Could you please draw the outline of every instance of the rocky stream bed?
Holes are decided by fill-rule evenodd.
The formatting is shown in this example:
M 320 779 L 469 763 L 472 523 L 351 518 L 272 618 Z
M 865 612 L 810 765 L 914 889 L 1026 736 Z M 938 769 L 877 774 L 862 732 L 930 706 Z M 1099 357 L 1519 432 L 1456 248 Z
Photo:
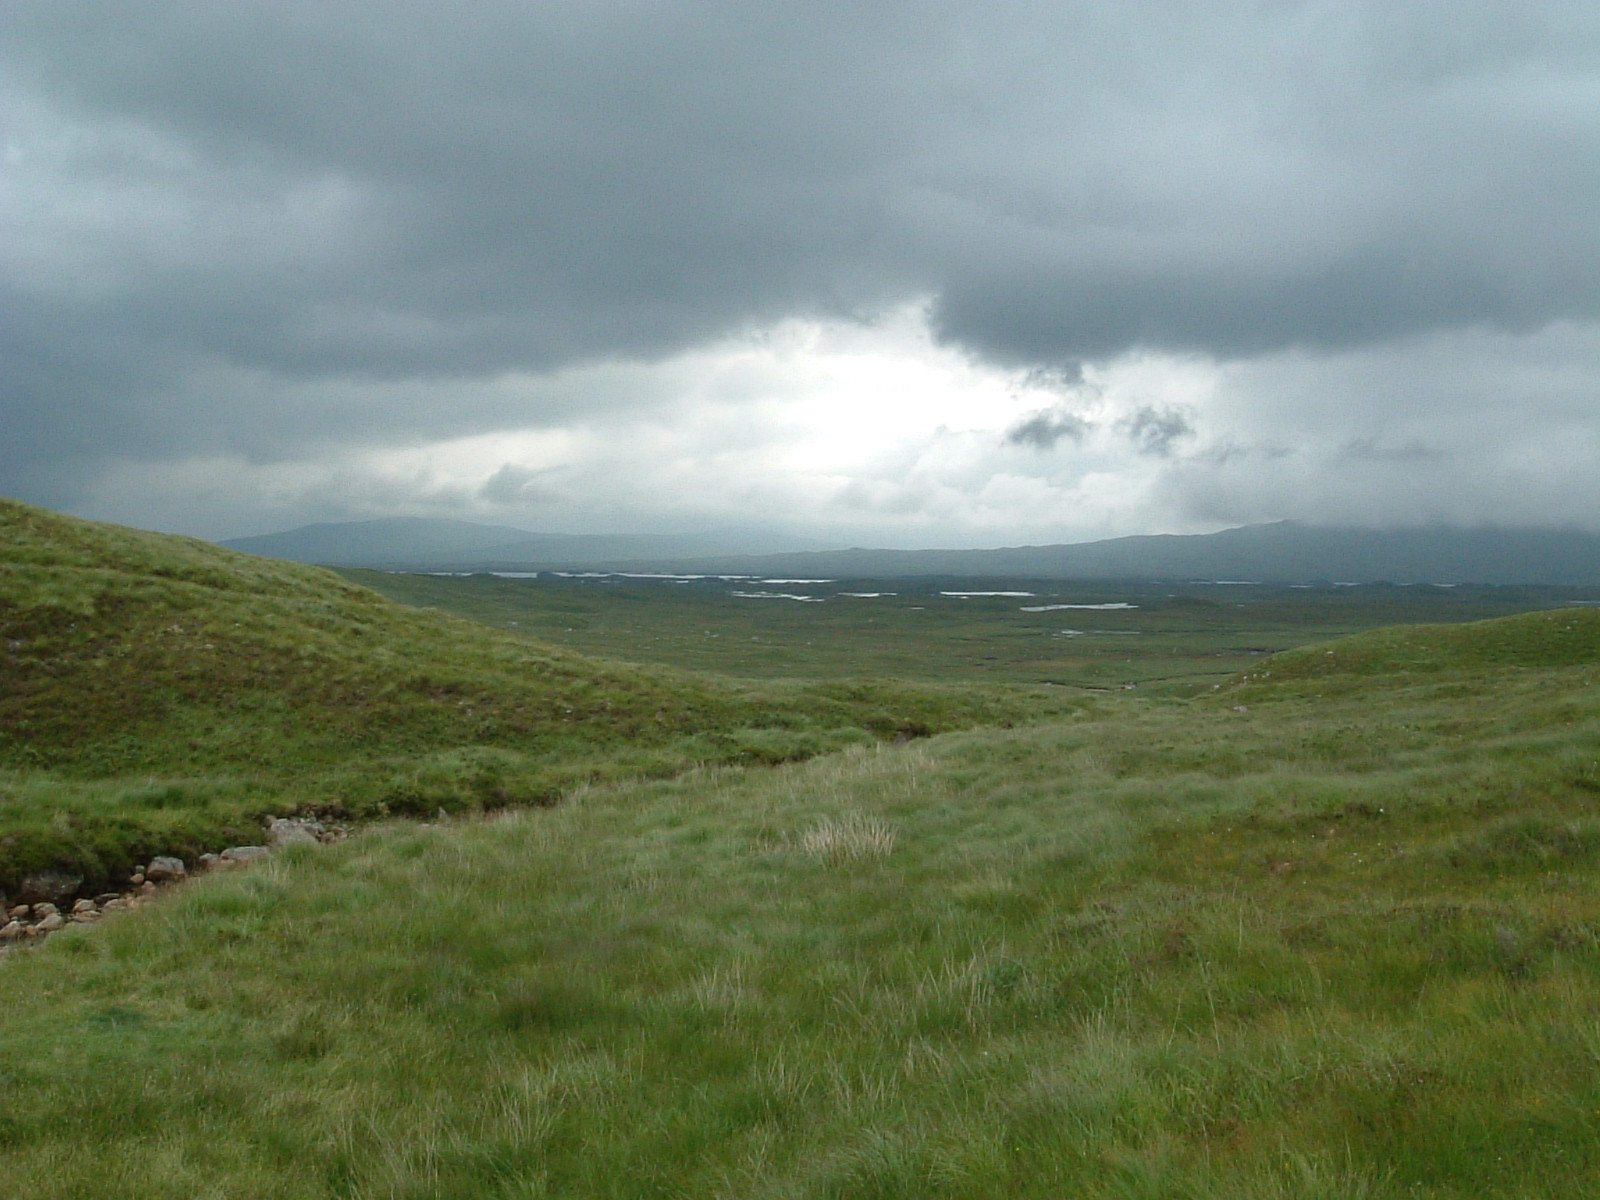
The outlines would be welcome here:
M 122 888 L 90 896 L 78 895 L 83 879 L 55 869 L 38 872 L 23 879 L 14 898 L 0 894 L 4 923 L 0 925 L 0 956 L 14 949 L 39 942 L 50 934 L 70 926 L 92 924 L 115 912 L 136 908 L 158 894 L 162 888 L 177 884 L 198 873 L 240 868 L 294 843 L 322 843 L 343 840 L 348 829 L 308 819 L 276 818 L 267 826 L 264 844 L 232 846 L 215 853 L 203 854 L 191 864 L 173 856 L 158 856 L 134 868 Z

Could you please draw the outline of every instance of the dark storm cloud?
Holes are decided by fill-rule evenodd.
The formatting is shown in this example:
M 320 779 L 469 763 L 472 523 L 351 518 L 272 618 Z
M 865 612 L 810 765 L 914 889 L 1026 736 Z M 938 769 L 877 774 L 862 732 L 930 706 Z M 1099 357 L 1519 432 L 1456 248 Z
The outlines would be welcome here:
M 401 440 L 551 420 L 507 390 L 469 384 L 588 360 L 664 354 L 792 314 L 849 315 L 928 296 L 939 335 L 998 362 L 1049 369 L 1142 346 L 1235 358 L 1295 347 L 1350 348 L 1444 328 L 1530 329 L 1600 314 L 1594 200 L 1600 193 L 1600 11 L 1591 3 L 868 3 L 386 3 L 13 0 L 4 17 L 7 181 L 0 490 L 44 488 L 70 464 L 220 451 L 267 459 L 325 440 Z M 1154 419 L 1130 434 L 1156 454 L 1179 437 Z

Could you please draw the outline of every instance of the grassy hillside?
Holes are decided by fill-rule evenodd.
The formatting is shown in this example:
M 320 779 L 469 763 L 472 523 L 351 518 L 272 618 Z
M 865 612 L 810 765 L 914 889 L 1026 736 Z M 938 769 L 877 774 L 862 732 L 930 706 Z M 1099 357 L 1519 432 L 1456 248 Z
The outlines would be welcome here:
M 1270 677 L 1284 682 L 1323 679 L 1350 685 L 1372 675 L 1469 675 L 1499 679 L 1531 670 L 1558 668 L 1600 661 L 1600 615 L 1593 609 L 1573 609 L 1522 614 L 1509 618 L 1444 626 L 1412 626 L 1380 630 L 1330 646 L 1302 647 L 1273 657 L 1269 675 L 1253 673 L 1244 678 L 1256 684 Z
M 88 888 L 156 851 L 194 853 L 239 839 L 255 840 L 263 814 L 305 809 L 345 816 L 451 811 L 547 802 L 582 780 L 670 774 L 698 763 L 781 761 L 909 730 L 923 732 L 1028 716 L 1047 700 L 1024 694 L 848 682 L 755 688 L 705 676 L 605 662 L 445 615 L 401 607 L 321 569 L 250 557 L 205 543 L 81 521 L 0 500 L 0 890 L 27 870 L 55 863 L 85 875 Z
M 147 1195 L 152 1178 L 176 1192 L 241 1197 L 1155 1197 L 1325 1198 L 1590 1197 L 1600 1185 L 1600 612 L 1572 612 L 1457 629 L 1384 632 L 1279 657 L 1240 685 L 1190 703 L 1111 696 L 1077 719 L 1043 728 L 962 732 L 900 746 L 863 747 L 775 770 L 708 769 L 675 780 L 591 788 L 560 807 L 424 828 L 400 823 L 192 885 L 154 907 L 65 934 L 0 966 L 0 1084 L 15 1099 L 0 1130 L 10 1186 L 34 1198 Z

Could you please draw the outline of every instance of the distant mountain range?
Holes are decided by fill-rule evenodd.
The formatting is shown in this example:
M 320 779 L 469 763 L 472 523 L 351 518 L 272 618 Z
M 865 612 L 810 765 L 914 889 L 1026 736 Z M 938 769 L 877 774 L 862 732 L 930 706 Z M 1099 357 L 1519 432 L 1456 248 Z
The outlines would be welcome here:
M 539 535 L 516 529 L 454 521 L 398 519 L 309 526 L 285 533 L 230 540 L 225 545 L 257 554 L 332 565 L 403 569 L 480 570 L 600 569 L 841 578 L 948 577 L 975 578 L 1232 580 L 1285 583 L 1350 582 L 1600 585 L 1600 535 L 1563 530 L 1436 527 L 1394 530 L 1310 526 L 1291 522 L 1240 527 L 1211 534 L 1139 536 L 1085 543 L 974 550 L 819 549 L 817 543 L 773 547 L 773 538 L 751 531 L 669 536 Z
M 1348 582 L 1600 585 L 1600 535 L 1543 529 L 1435 528 L 1380 530 L 1281 523 L 1239 527 L 1212 534 L 1137 536 L 1085 543 L 978 550 L 853 550 L 751 558 L 731 557 L 696 563 L 697 570 L 823 577 L 873 577 L 928 576 L 1060 579 L 1234 580 L 1283 583 Z
M 481 570 L 522 570 L 548 568 L 587 568 L 650 559 L 674 562 L 705 557 L 816 551 L 827 548 L 827 543 L 738 529 L 687 535 L 580 535 L 542 534 L 511 527 L 442 519 L 394 518 L 355 522 L 313 524 L 285 532 L 225 540 L 222 545 L 257 555 L 325 565 L 390 569 Z

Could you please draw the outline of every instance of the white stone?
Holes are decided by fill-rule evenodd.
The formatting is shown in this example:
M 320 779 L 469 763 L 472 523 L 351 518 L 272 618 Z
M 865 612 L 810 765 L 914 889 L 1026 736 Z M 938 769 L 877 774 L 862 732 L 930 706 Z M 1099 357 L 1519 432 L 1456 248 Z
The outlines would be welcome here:
M 182 860 L 175 857 L 159 856 L 152 859 L 145 873 L 147 881 L 159 882 L 180 880 L 187 876 L 187 870 Z
M 272 849 L 295 843 L 316 843 L 325 831 L 320 822 L 278 817 L 269 824 L 267 842 Z

